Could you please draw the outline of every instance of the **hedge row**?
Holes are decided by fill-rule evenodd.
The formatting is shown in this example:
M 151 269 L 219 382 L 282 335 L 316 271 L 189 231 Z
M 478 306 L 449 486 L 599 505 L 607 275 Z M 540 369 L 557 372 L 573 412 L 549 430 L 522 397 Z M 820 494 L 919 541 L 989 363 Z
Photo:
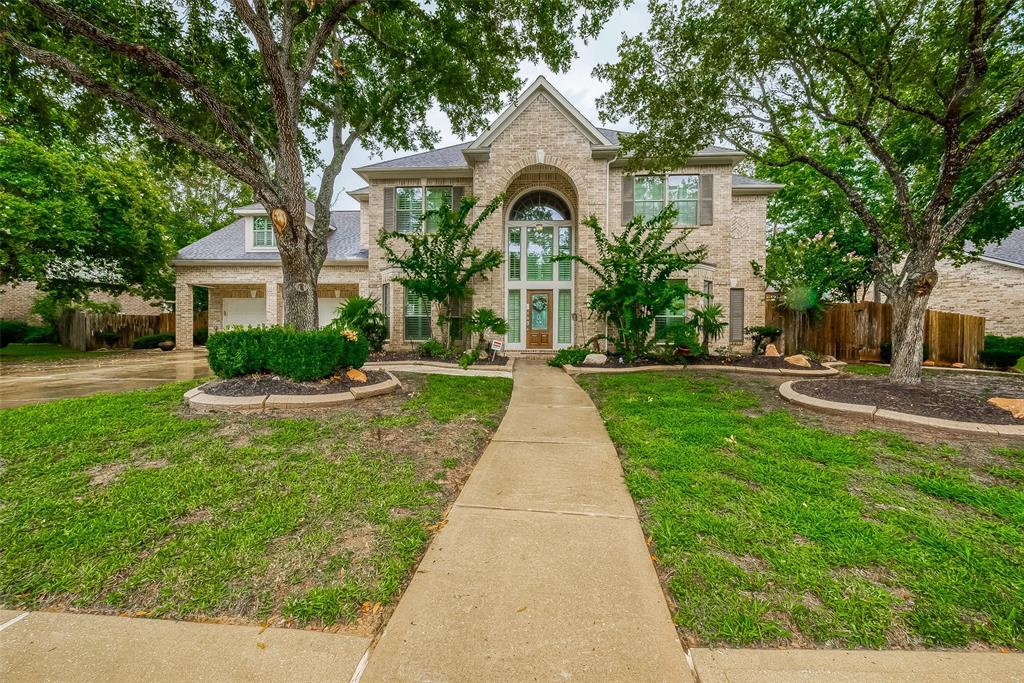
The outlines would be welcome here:
M 210 335 L 207 342 L 208 362 L 214 373 L 223 378 L 266 372 L 284 376 L 296 381 L 310 381 L 328 377 L 337 369 L 362 367 L 368 357 L 369 349 L 367 341 L 350 333 L 351 338 L 336 330 L 302 331 L 279 326 L 267 328 L 256 328 L 222 331 Z
M 1015 366 L 1018 360 L 1024 356 L 1024 337 L 1020 336 L 1014 337 L 1004 337 L 993 335 L 985 335 L 984 350 L 979 353 L 979 358 L 985 366 L 1000 368 L 1007 368 Z
M 0 320 L 0 347 L 4 347 L 11 343 L 52 343 L 57 341 L 55 332 L 51 326 L 33 326 L 23 321 L 13 320 Z

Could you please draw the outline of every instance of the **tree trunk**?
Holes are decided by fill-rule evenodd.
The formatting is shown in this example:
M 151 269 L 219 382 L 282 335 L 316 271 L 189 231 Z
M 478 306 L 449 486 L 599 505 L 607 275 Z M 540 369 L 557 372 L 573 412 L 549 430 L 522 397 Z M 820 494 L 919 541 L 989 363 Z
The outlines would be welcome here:
M 918 285 L 906 285 L 892 291 L 889 297 L 889 302 L 893 308 L 892 337 L 892 354 L 889 377 L 889 382 L 901 385 L 915 385 L 920 383 L 923 348 L 924 321 L 930 291 L 922 294 Z
M 323 259 L 321 255 L 325 250 L 317 247 L 314 236 L 306 229 L 305 197 L 300 194 L 295 201 L 290 201 L 284 208 L 287 215 L 287 225 L 280 227 L 275 223 L 283 276 L 283 292 L 284 324 L 300 330 L 317 330 L 319 326 L 317 282 Z

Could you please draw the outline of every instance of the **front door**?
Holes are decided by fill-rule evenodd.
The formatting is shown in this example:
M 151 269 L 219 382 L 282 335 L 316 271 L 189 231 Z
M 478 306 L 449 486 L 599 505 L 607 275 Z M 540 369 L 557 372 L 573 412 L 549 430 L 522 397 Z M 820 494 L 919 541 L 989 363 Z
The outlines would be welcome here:
M 527 290 L 528 305 L 526 349 L 552 349 L 551 325 L 552 319 L 552 290 Z

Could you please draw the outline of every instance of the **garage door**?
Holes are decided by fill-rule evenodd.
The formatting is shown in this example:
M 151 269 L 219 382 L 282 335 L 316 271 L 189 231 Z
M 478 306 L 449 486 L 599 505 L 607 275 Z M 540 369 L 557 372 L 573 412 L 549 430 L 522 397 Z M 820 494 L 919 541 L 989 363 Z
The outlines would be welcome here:
M 265 298 L 224 298 L 222 302 L 223 310 L 222 323 L 225 328 L 237 326 L 250 327 L 265 325 L 266 319 L 266 307 Z
M 318 301 L 319 324 L 321 328 L 331 322 L 336 315 L 336 309 L 347 299 L 343 298 L 330 298 L 320 297 Z

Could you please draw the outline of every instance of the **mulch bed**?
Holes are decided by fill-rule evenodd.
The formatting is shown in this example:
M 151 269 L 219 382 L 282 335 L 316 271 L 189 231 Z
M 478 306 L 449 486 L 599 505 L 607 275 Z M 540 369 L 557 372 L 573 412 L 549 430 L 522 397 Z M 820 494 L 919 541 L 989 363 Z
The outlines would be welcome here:
M 448 359 L 427 357 L 422 355 L 415 351 L 384 351 L 386 352 L 371 353 L 367 362 L 389 362 L 412 361 L 427 361 L 458 366 L 458 358 Z M 486 355 L 481 357 L 474 365 L 482 365 L 503 366 L 508 363 L 510 357 L 498 355 L 492 362 L 489 350 Z
M 607 360 L 603 366 L 586 366 L 590 367 L 604 367 L 608 368 L 635 367 L 670 365 L 713 365 L 727 367 L 741 367 L 771 369 L 805 370 L 810 369 L 817 370 L 828 369 L 819 363 L 809 359 L 811 367 L 806 368 L 785 363 L 783 357 L 753 356 L 745 355 L 733 358 L 721 356 L 711 356 L 696 358 L 681 358 L 679 362 L 672 362 L 661 358 L 653 357 L 639 358 L 629 363 L 623 362 L 621 357 L 609 355 Z
M 924 376 L 920 385 L 912 386 L 891 385 L 884 377 L 870 378 L 844 377 L 819 381 L 801 381 L 792 386 L 798 393 L 826 400 L 864 405 L 875 405 L 880 408 L 929 417 L 959 421 L 1009 425 L 1024 424 L 1024 420 L 1016 420 L 1009 412 L 986 403 L 989 397 L 1024 398 L 1024 378 L 958 373 L 954 376 Z
M 271 394 L 304 395 L 342 393 L 353 387 L 361 387 L 383 382 L 390 379 L 385 371 L 368 369 L 364 371 L 367 376 L 367 382 L 353 381 L 344 375 L 332 377 L 325 380 L 306 382 L 296 382 L 286 378 L 269 374 L 249 375 L 213 382 L 201 388 L 205 393 L 224 396 L 255 396 Z

